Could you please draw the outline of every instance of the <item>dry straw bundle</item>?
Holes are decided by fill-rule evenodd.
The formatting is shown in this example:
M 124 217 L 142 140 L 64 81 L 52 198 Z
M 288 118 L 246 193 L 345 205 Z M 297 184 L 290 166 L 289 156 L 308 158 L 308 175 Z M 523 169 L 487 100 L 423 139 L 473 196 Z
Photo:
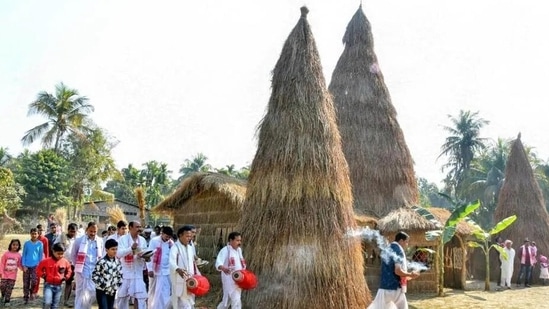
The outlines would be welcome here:
M 145 207 L 146 203 L 143 188 L 141 187 L 139 187 L 135 189 L 136 198 L 138 203 L 140 220 L 142 225 L 146 225 L 145 219 Z
M 116 226 L 119 221 L 127 221 L 125 215 L 123 211 L 118 205 L 114 205 L 114 206 L 109 207 L 105 210 L 109 216 L 111 224 Z
M 371 26 L 360 6 L 349 23 L 343 39 L 345 47 L 333 73 L 329 89 L 333 97 L 337 113 L 338 126 L 341 134 L 343 150 L 350 169 L 350 176 L 353 189 L 354 207 L 358 213 L 380 218 L 386 215 L 392 210 L 402 207 L 416 205 L 419 199 L 412 158 L 397 119 L 397 114 L 393 105 L 375 54 Z
M 519 134 L 517 139 L 513 142 L 506 166 L 505 175 L 505 181 L 499 194 L 498 203 L 494 214 L 495 222 L 498 222 L 512 215 L 517 215 L 517 220 L 509 227 L 502 232 L 502 238 L 512 240 L 517 251 L 517 256 L 520 252 L 517 248 L 522 245 L 525 238 L 536 242 L 538 249 L 538 253 L 545 254 L 549 251 L 549 216 L 546 209 L 542 192 L 536 180 L 526 152 L 523 145 Z M 515 261 L 515 269 L 519 269 L 520 263 L 520 259 Z M 539 275 L 539 268 L 535 268 L 533 276 Z M 514 281 L 519 272 L 515 272 Z
M 54 218 L 56 222 L 62 229 L 65 228 L 66 228 L 67 214 L 67 209 L 65 208 L 58 208 L 55 210 L 54 217 Z
M 257 273 L 260 284 L 253 292 L 245 294 L 243 302 L 247 308 L 298 309 L 364 309 L 371 299 L 363 274 L 363 260 L 359 241 L 345 235 L 348 229 L 356 228 L 353 216 L 351 188 L 348 167 L 343 154 L 332 100 L 327 90 L 315 41 L 306 17 L 308 10 L 304 7 L 299 21 L 288 37 L 273 72 L 272 91 L 266 114 L 259 127 L 257 151 L 251 169 L 241 223 L 246 255 L 250 261 L 249 268 Z

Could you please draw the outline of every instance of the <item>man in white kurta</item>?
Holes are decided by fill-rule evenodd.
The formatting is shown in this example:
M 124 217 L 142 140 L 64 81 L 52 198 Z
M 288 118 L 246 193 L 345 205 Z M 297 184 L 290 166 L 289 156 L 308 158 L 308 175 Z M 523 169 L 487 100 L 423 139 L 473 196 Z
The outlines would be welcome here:
M 86 234 L 76 239 L 74 243 L 71 256 L 71 260 L 75 262 L 75 298 L 74 307 L 80 309 L 91 309 L 92 304 L 95 299 L 95 285 L 91 277 L 97 261 L 103 257 L 104 252 L 103 242 L 101 238 L 96 236 L 97 232 L 97 227 L 95 222 L 90 222 L 85 232 Z
M 140 222 L 134 221 L 129 223 L 129 233 L 119 238 L 117 256 L 120 260 L 122 267 L 122 284 L 117 291 L 116 302 L 118 309 L 128 309 L 130 297 L 134 298 L 137 303 L 135 308 L 142 309 L 146 308 L 147 291 L 143 279 L 143 271 L 145 268 L 145 261 L 140 255 L 140 253 L 147 250 L 147 241 L 139 234 L 142 228 Z
M 511 290 L 511 279 L 513 274 L 514 268 L 515 251 L 512 247 L 512 240 L 506 240 L 503 250 L 508 255 L 506 260 L 501 253 L 499 256 L 501 263 L 501 278 L 502 286 L 508 287 L 506 288 Z
M 154 252 L 152 259 L 147 264 L 148 275 L 150 279 L 148 305 L 150 309 L 165 309 L 171 306 L 171 294 L 170 271 L 170 266 L 169 262 L 170 250 L 174 243 L 172 239 L 173 231 L 171 227 L 166 226 L 162 227 L 160 235 L 152 238 L 149 243 L 149 250 L 153 250 Z
M 192 226 L 184 226 L 177 231 L 178 239 L 170 250 L 170 274 L 172 286 L 172 303 L 173 309 L 193 309 L 195 296 L 187 291 L 186 280 L 199 272 L 194 262 L 194 251 L 190 243 L 192 236 Z
M 221 302 L 217 307 L 217 309 L 226 309 L 230 307 L 233 309 L 239 309 L 242 307 L 241 302 L 241 289 L 235 282 L 232 277 L 232 272 L 247 268 L 244 260 L 240 246 L 241 244 L 241 234 L 238 232 L 233 232 L 229 234 L 228 239 L 229 243 L 220 251 L 217 257 L 215 266 L 217 270 L 221 271 L 221 277 L 223 289 L 223 297 Z

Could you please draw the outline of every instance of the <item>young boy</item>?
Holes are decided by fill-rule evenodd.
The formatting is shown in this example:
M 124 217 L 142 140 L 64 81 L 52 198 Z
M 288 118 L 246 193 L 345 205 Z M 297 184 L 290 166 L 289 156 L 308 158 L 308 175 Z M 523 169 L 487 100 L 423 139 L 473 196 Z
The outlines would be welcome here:
M 64 258 L 64 253 L 65 249 L 63 245 L 59 243 L 57 243 L 52 246 L 52 255 L 48 258 L 41 261 L 38 265 L 36 269 L 37 276 L 44 279 L 44 288 L 43 309 L 58 309 L 63 289 L 63 283 L 71 278 L 72 271 L 70 262 Z
M 96 297 L 99 309 L 113 309 L 114 305 L 116 291 L 122 282 L 122 269 L 120 261 L 116 257 L 118 246 L 117 240 L 112 239 L 108 239 L 105 244 L 106 254 L 103 258 L 96 263 L 95 268 L 92 274 L 92 279 L 96 287 Z
M 22 255 L 23 277 L 23 287 L 24 303 L 27 304 L 30 296 L 32 301 L 36 296 L 33 292 L 35 287 L 38 283 L 36 275 L 36 267 L 43 258 L 44 254 L 44 250 L 42 242 L 38 240 L 38 232 L 36 228 L 30 228 L 30 237 L 32 238 L 24 243 Z

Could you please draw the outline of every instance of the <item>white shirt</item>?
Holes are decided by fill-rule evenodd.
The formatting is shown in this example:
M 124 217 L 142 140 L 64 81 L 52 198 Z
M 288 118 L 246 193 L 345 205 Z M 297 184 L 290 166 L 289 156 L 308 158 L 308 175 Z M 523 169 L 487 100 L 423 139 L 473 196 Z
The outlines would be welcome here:
M 145 239 L 141 236 L 137 236 L 136 241 L 132 238 L 131 234 L 126 234 L 118 239 L 118 245 L 117 256 L 120 260 L 122 267 L 122 273 L 123 279 L 143 278 L 143 271 L 145 268 L 145 263 L 144 259 L 133 253 L 131 246 L 137 241 L 138 248 L 137 252 L 143 251 L 147 249 L 147 244 Z M 133 255 L 133 260 L 129 261 L 125 258 Z
M 162 236 L 158 236 L 151 239 L 149 245 L 149 250 L 153 250 L 157 251 L 161 247 L 160 266 L 160 271 L 159 275 L 170 275 L 170 260 L 169 262 L 170 254 L 170 242 L 168 241 L 164 242 L 161 237 Z M 147 267 L 148 271 L 155 271 L 155 266 L 153 262 L 153 258 L 155 255 L 152 256 L 150 262 L 147 262 Z

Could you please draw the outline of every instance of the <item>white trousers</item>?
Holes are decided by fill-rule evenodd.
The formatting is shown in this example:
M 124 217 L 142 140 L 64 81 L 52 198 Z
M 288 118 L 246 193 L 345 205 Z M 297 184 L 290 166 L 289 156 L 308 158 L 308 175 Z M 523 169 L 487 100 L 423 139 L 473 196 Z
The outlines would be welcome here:
M 399 287 L 397 290 L 391 290 L 379 289 L 374 300 L 367 309 L 408 309 L 408 306 L 406 296 Z
M 137 303 L 139 309 L 147 309 L 146 305 L 147 293 L 145 285 L 143 278 L 134 278 L 132 279 L 123 279 L 122 284 L 117 291 L 116 305 L 117 309 L 128 309 L 130 297 L 134 298 L 134 303 Z
M 91 278 L 89 279 L 84 278 L 81 273 L 75 273 L 75 297 L 74 308 L 83 309 L 92 309 L 92 303 L 96 300 L 95 293 L 95 285 Z
M 149 294 L 148 303 L 149 309 L 164 309 L 171 308 L 171 290 L 170 275 L 156 275 L 152 278 L 149 278 Z
M 228 309 L 230 305 L 230 309 L 241 309 L 241 290 L 242 289 L 238 288 L 233 290 L 230 294 L 229 292 L 228 295 L 224 293 L 223 298 L 223 300 L 218 304 L 217 309 Z
M 173 309 L 194 309 L 194 305 L 192 303 L 191 299 L 187 298 L 187 299 L 180 297 L 172 296 L 172 303 Z

